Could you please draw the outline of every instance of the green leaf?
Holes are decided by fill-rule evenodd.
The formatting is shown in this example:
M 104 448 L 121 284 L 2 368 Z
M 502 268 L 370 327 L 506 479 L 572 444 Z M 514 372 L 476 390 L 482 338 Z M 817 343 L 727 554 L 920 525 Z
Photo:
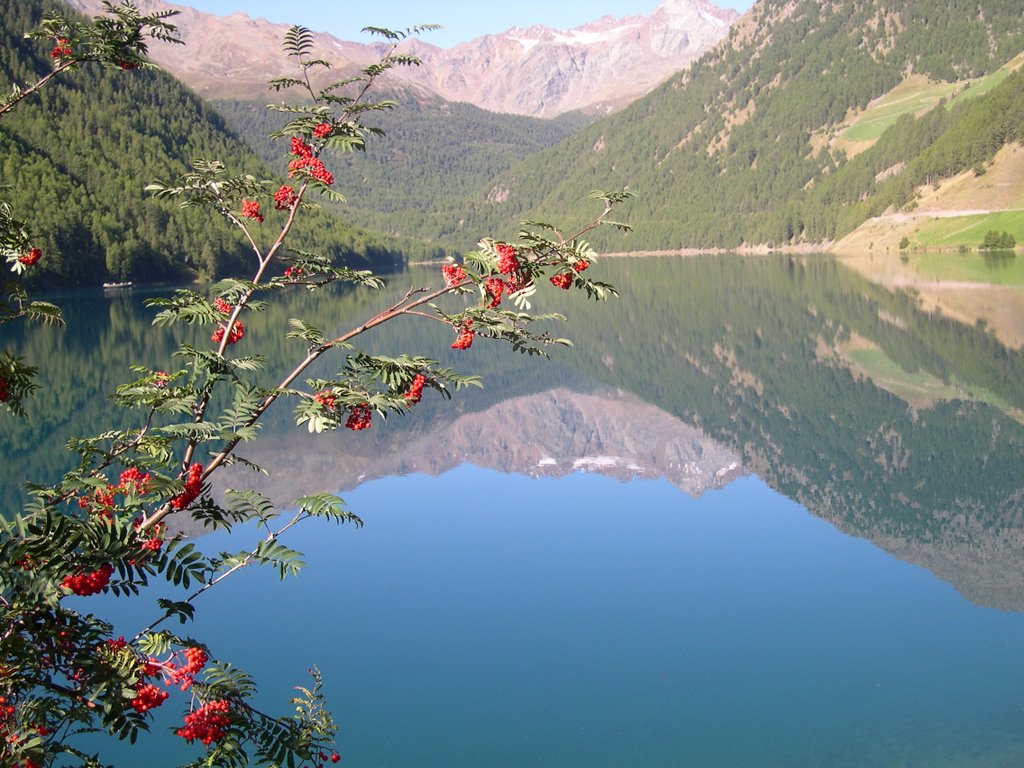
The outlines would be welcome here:
M 254 550 L 253 555 L 254 560 L 259 563 L 276 567 L 282 580 L 288 576 L 295 576 L 306 566 L 301 553 L 282 544 L 274 537 L 260 542 Z
M 228 504 L 228 508 L 242 520 L 257 519 L 264 522 L 277 515 L 277 509 L 271 500 L 264 495 L 252 490 L 241 490 L 229 489 L 224 492 Z
M 283 47 L 287 55 L 299 57 L 307 55 L 313 48 L 315 40 L 313 33 L 307 28 L 296 25 L 291 27 L 286 34 L 284 40 Z
M 157 602 L 159 607 L 169 617 L 178 617 L 179 622 L 183 624 L 194 619 L 195 607 L 190 603 L 182 601 L 171 601 L 160 597 Z M 135 692 L 133 688 L 133 696 Z
M 293 502 L 301 511 L 312 517 L 323 517 L 339 523 L 350 522 L 360 528 L 363 524 L 363 520 L 346 509 L 344 501 L 339 497 L 332 494 L 323 493 L 300 497 Z

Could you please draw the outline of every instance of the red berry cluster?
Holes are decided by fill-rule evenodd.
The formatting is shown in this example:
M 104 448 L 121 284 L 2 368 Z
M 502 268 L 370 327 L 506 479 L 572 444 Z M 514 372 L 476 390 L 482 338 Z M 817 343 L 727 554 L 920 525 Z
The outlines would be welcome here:
M 62 582 L 62 586 L 81 596 L 88 596 L 99 593 L 107 586 L 114 570 L 113 565 L 106 563 L 96 570 L 88 573 L 80 573 L 66 576 Z
M 158 389 L 164 389 L 170 377 L 169 374 L 163 371 L 155 371 L 153 377 L 153 386 Z
M 202 473 L 203 469 L 202 465 L 198 463 L 194 463 L 190 467 L 184 482 L 184 491 L 169 501 L 172 507 L 179 510 L 186 508 L 198 497 L 201 491 L 202 483 Z
M 291 143 L 290 152 L 297 157 L 307 159 L 312 157 L 312 148 L 299 137 L 291 137 Z
M 227 344 L 231 345 L 236 343 L 244 337 L 245 331 L 243 324 L 236 320 L 232 325 L 230 333 L 227 334 Z M 215 343 L 219 344 L 224 340 L 226 329 L 224 325 L 219 325 L 210 338 Z
M 416 404 L 421 402 L 423 388 L 426 382 L 426 376 L 423 374 L 416 374 L 411 385 L 409 390 L 404 394 L 404 398 L 411 404 Z
M 178 685 L 183 692 L 193 685 L 195 677 L 207 663 L 209 657 L 203 649 L 198 647 L 189 647 L 180 652 L 184 657 L 184 663 L 178 666 L 177 662 L 178 652 L 171 655 L 167 660 L 162 662 L 154 658 L 150 658 L 144 665 L 143 674 L 150 676 L 162 675 L 165 686 Z
M 241 209 L 241 215 L 242 217 L 254 219 L 258 222 L 263 222 L 264 218 L 260 211 L 260 203 L 257 201 L 243 199 Z
M 163 525 L 158 524 L 151 529 L 149 538 L 142 540 L 139 544 L 141 549 L 155 552 L 161 549 L 163 541 L 161 537 L 165 529 Z M 144 518 L 140 516 L 134 520 L 134 527 L 137 532 L 141 529 Z M 143 477 L 148 480 L 149 476 L 145 474 Z
M 115 493 L 127 494 L 133 492 L 139 495 L 147 494 L 150 475 L 132 467 L 122 472 L 117 485 L 108 484 L 103 488 L 96 488 L 78 499 L 78 504 L 80 508 L 88 510 L 108 521 L 112 521 L 117 508 L 115 504 Z
M 9 399 L 10 395 L 9 385 L 6 380 L 0 377 L 0 402 L 5 402 Z
M 213 302 L 214 309 L 218 312 L 226 316 L 231 314 L 233 307 L 228 301 L 221 297 L 216 297 Z
M 137 65 L 136 63 L 121 59 L 117 59 L 115 62 L 118 67 L 122 70 L 126 71 L 130 71 L 136 69 Z
M 466 277 L 464 269 L 458 265 L 444 264 L 441 269 L 447 287 L 452 287 L 462 282 Z
M 499 272 L 506 275 L 510 275 L 519 271 L 521 267 L 514 248 L 510 245 L 506 244 L 499 244 L 495 246 L 498 254 L 498 268 Z
M 293 265 L 288 267 L 284 271 L 284 276 L 293 279 L 297 279 L 303 275 L 304 271 L 301 267 L 298 267 Z
M 18 726 L 15 717 L 16 708 L 6 696 L 0 696 L 0 735 L 2 739 L 0 743 L 0 761 L 4 766 L 8 766 L 11 756 L 7 745 L 18 745 L 24 737 L 16 730 Z M 29 757 L 23 757 L 24 762 L 16 762 L 10 763 L 13 768 L 42 768 L 42 764 Z M 47 736 L 51 731 L 46 727 L 41 725 L 36 728 L 36 732 L 41 736 Z
M 311 147 L 298 137 L 293 137 L 291 141 L 291 153 L 297 157 L 289 163 L 289 175 L 294 176 L 302 170 L 306 170 L 313 178 L 329 186 L 333 184 L 333 176 L 324 166 L 320 159 L 313 156 Z
M 99 488 L 94 489 L 92 493 L 79 498 L 78 503 L 80 508 L 89 510 L 98 516 L 104 518 L 108 521 L 113 520 L 114 508 L 114 493 L 116 489 L 108 484 L 105 489 Z
M 62 37 L 57 37 L 55 40 L 55 45 L 51 52 L 51 58 L 56 59 L 73 55 L 72 54 L 72 50 L 69 44 L 69 39 Z
M 140 682 L 136 687 L 136 694 L 129 704 L 138 712 L 143 713 L 159 706 L 168 698 L 169 694 L 151 683 L 144 683 Z
M 323 390 L 313 395 L 313 400 L 320 405 L 329 410 L 336 408 L 336 399 L 333 393 L 329 390 Z
M 190 742 L 197 739 L 207 745 L 222 738 L 225 734 L 225 728 L 230 725 L 231 720 L 228 714 L 230 710 L 230 703 L 225 700 L 214 700 L 205 704 L 184 717 L 185 725 L 176 730 L 176 734 Z
M 576 261 L 573 265 L 573 269 L 578 273 L 585 271 L 590 265 L 588 261 L 583 259 L 581 259 Z
M 25 266 L 32 266 L 38 262 L 42 255 L 41 249 L 37 248 L 33 248 L 18 257 L 18 261 Z
M 345 425 L 348 428 L 356 431 L 366 429 L 371 426 L 372 411 L 367 403 L 350 406 L 350 412 Z
M 321 161 L 317 158 L 308 159 L 305 164 L 313 178 L 328 186 L 333 185 L 334 179 L 333 175 L 326 169 Z
M 186 661 L 184 665 L 178 669 L 178 678 L 181 684 L 182 690 L 185 690 L 192 682 L 196 674 L 201 671 L 209 659 L 208 655 L 202 648 L 196 647 L 189 647 L 183 650 Z M 187 678 L 187 684 L 184 682 Z
M 495 277 L 489 277 L 482 281 L 486 294 L 492 298 L 486 306 L 493 309 L 499 305 L 504 291 L 509 287 L 502 279 Z
M 473 342 L 476 333 L 472 329 L 472 319 L 466 319 L 461 327 L 459 335 L 451 345 L 452 349 L 465 350 L 470 348 Z
M 334 127 L 329 123 L 321 123 L 316 126 L 313 131 L 313 136 L 317 138 L 325 138 L 329 136 L 333 133 Z
M 119 479 L 118 489 L 125 493 L 134 490 L 134 492 L 141 495 L 147 493 L 147 485 L 150 479 L 150 474 L 141 472 L 138 468 L 130 467 L 122 472 Z
M 549 278 L 550 282 L 555 286 L 562 289 L 567 290 L 571 287 L 573 280 L 572 274 L 566 273 L 560 273 Z
M 292 187 L 283 184 L 274 194 L 275 210 L 286 210 L 292 207 L 298 201 L 298 196 Z

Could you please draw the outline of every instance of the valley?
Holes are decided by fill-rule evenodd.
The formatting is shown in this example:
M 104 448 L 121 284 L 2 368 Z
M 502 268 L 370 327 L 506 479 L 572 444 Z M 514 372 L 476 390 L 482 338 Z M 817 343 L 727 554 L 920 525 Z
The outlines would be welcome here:
M 578 220 L 594 188 L 628 188 L 638 195 L 624 214 L 635 230 L 630 234 L 595 233 L 595 246 L 612 253 L 674 254 L 729 251 L 896 255 L 976 249 L 991 229 L 1024 243 L 1024 184 L 1019 151 L 1024 108 L 1020 17 L 1010 0 L 988 0 L 979 20 L 965 20 L 953 9 L 948 34 L 932 38 L 944 12 L 918 1 L 876 6 L 855 0 L 830 6 L 762 0 L 741 17 L 695 0 L 667 0 L 650 17 L 602 18 L 572 31 L 519 27 L 442 50 L 414 37 L 399 50 L 419 58 L 423 65 L 389 72 L 382 95 L 395 101 L 396 109 L 375 119 L 386 138 L 371 138 L 362 154 L 331 158 L 348 202 L 328 205 L 331 214 L 429 255 L 471 250 L 483 232 L 512 239 L 521 219 Z M 270 168 L 282 172 L 286 159 L 264 136 L 276 128 L 265 113 L 265 82 L 288 65 L 277 44 L 284 27 L 240 14 L 220 18 L 180 5 L 176 17 L 186 46 L 152 45 L 153 59 L 220 110 L 228 128 Z M 382 47 L 319 35 L 318 53 L 333 60 L 342 74 L 358 72 Z M 99 0 L 69 0 L 73 8 L 98 12 Z M 128 267 L 111 276 L 141 278 Z M 507 85 L 512 72 L 522 88 Z

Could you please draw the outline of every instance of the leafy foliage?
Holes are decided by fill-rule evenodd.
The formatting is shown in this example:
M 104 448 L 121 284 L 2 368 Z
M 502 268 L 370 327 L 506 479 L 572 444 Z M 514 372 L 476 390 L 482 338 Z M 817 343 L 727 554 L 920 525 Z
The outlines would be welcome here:
M 22 513 L 0 518 L 0 626 L 4 627 L 0 758 L 6 763 L 38 765 L 73 757 L 98 766 L 99 757 L 82 756 L 77 737 L 97 730 L 134 742 L 150 725 L 150 711 L 170 697 L 157 683 L 192 691 L 178 736 L 204 745 L 205 755 L 189 765 L 239 766 L 251 763 L 294 766 L 310 760 L 325 763 L 336 729 L 322 696 L 319 675 L 292 700 L 293 715 L 272 717 L 254 706 L 255 679 L 227 662 L 214 660 L 204 643 L 160 628 L 167 622 L 191 623 L 202 594 L 249 565 L 269 566 L 283 579 L 301 572 L 305 557 L 281 540 L 292 527 L 310 519 L 362 525 L 338 497 L 324 494 L 303 496 L 283 511 L 254 490 L 212 491 L 211 476 L 237 460 L 236 448 L 257 438 L 261 419 L 279 400 L 293 400 L 298 420 L 314 432 L 343 425 L 357 431 L 371 427 L 373 414 L 408 413 L 428 390 L 444 397 L 479 382 L 421 355 L 372 355 L 356 347 L 357 340 L 394 319 L 411 318 L 445 324 L 458 334 L 452 349 L 468 349 L 477 333 L 533 355 L 563 340 L 533 326 L 557 315 L 531 315 L 526 300 L 546 278 L 564 290 L 574 285 L 596 299 L 615 294 L 611 287 L 582 276 L 597 256 L 583 237 L 603 224 L 627 194 L 595 194 L 605 209 L 573 235 L 542 225 L 524 231 L 517 245 L 485 239 L 474 253 L 431 274 L 431 285 L 418 286 L 348 330 L 326 332 L 297 317 L 280 329 L 293 348 L 293 367 L 283 375 L 267 373 L 263 355 L 233 352 L 253 343 L 241 317 L 266 310 L 292 289 L 320 292 L 336 282 L 373 290 L 383 283 L 369 272 L 339 265 L 324 249 L 288 251 L 297 221 L 310 212 L 309 196 L 336 197 L 333 176 L 320 157 L 330 148 L 357 148 L 366 132 L 359 117 L 388 105 L 366 101 L 369 88 L 389 68 L 416 62 L 391 50 L 358 78 L 317 90 L 307 73 L 330 64 L 308 58 L 309 32 L 295 27 L 285 41 L 302 77 L 277 81 L 280 87 L 303 90 L 310 107 L 281 106 L 291 117 L 289 183 L 277 184 L 218 160 L 199 159 L 176 180 L 149 185 L 154 198 L 213 217 L 238 235 L 249 263 L 248 279 L 226 278 L 203 292 L 187 288 L 151 301 L 155 326 L 167 333 L 180 325 L 203 327 L 210 340 L 182 342 L 167 364 L 171 372 L 133 365 L 135 380 L 117 387 L 115 400 L 134 422 L 68 442 L 78 462 L 57 484 L 30 486 L 31 501 Z M 83 609 L 79 600 L 101 593 L 136 600 L 161 581 L 172 587 L 174 596 L 156 598 L 156 618 L 131 639 L 115 638 L 110 623 Z M 210 528 L 251 523 L 260 537 L 249 550 L 210 555 L 166 523 L 176 515 Z M 55 60 L 73 57 L 75 42 L 96 35 L 98 57 L 122 55 L 123 29 L 101 20 L 86 28 L 53 17 L 44 22 L 44 32 L 57 34 Z M 0 361 L 19 395 L 31 388 L 28 367 L 9 355 Z M 45 304 L 25 305 L 15 292 L 9 315 L 55 317 Z M 329 352 L 341 360 L 337 374 L 311 379 L 311 366 Z M 434 302 L 449 294 L 477 304 L 446 313 Z M 271 205 L 277 218 L 274 236 L 259 236 Z M 21 225 L 9 216 L 10 241 L 21 241 Z M 515 311 L 499 306 L 505 294 L 518 306 Z M 391 43 L 405 35 L 377 29 Z M 34 267 L 34 256 L 16 263 Z

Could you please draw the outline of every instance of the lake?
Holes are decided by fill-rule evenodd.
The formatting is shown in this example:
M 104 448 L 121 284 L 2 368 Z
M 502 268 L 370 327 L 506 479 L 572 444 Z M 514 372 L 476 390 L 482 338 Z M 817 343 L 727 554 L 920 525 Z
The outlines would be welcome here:
M 293 581 L 251 569 L 204 596 L 194 634 L 262 681 L 262 707 L 284 713 L 292 685 L 306 685 L 311 664 L 320 668 L 337 722 L 343 764 L 372 767 L 450 766 L 1020 766 L 1024 760 L 1024 357 L 984 324 L 948 319 L 913 294 L 876 285 L 831 257 L 721 257 L 605 260 L 593 268 L 623 293 L 608 306 L 570 300 L 563 334 L 576 344 L 545 362 L 477 342 L 469 352 L 452 352 L 449 333 L 414 323 L 381 328 L 372 352 L 416 351 L 485 377 L 485 389 L 430 402 L 370 430 L 309 435 L 281 412 L 246 456 L 277 469 L 268 480 L 234 475 L 223 483 L 253 483 L 281 504 L 315 489 L 340 492 L 365 527 L 298 527 L 286 541 L 307 555 L 308 569 Z M 68 437 L 127 419 L 102 401 L 134 359 L 163 369 L 176 342 L 150 324 L 141 294 L 61 296 L 69 329 L 24 329 L 14 341 L 49 369 L 31 422 L 4 434 L 6 504 L 18 503 L 17 482 L 55 476 L 68 461 L 54 447 Z M 334 330 L 364 317 L 375 301 L 364 292 L 340 291 L 315 306 L 299 291 L 245 327 L 269 356 L 268 369 L 285 370 L 289 347 L 260 337 L 300 313 Z M 162 709 L 156 734 L 123 753 L 122 764 L 175 765 L 193 753 L 162 729 L 181 715 L 174 699 Z M 243 548 L 255 534 L 245 530 L 200 538 L 212 550 Z M 147 619 L 112 599 L 103 603 L 128 633 Z M 392 278 L 400 293 L 425 275 L 417 270 Z

